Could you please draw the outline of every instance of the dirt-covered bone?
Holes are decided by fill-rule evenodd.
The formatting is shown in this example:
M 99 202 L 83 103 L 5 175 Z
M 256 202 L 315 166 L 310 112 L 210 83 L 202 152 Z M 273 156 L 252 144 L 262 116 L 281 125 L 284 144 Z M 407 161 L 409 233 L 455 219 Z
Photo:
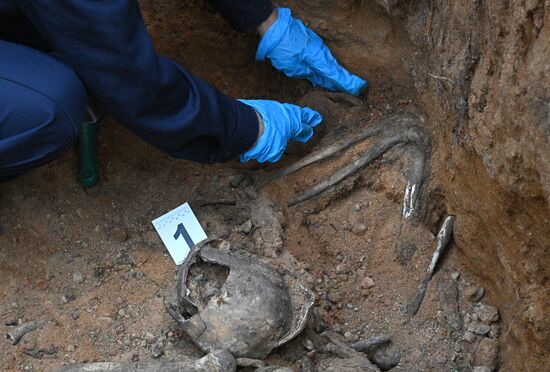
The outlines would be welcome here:
M 362 353 L 355 350 L 347 344 L 344 338 L 340 335 L 333 331 L 327 331 L 322 334 L 326 339 L 330 341 L 321 351 L 321 356 L 318 361 L 317 365 L 317 369 L 321 371 L 334 371 L 369 372 L 379 372 L 380 370 L 377 366 L 373 365 L 369 359 Z
M 303 202 L 328 190 L 346 178 L 356 173 L 370 164 L 396 145 L 400 144 L 411 145 L 412 157 L 412 163 L 407 174 L 407 184 L 404 197 L 402 214 L 406 219 L 414 214 L 420 189 L 426 176 L 426 159 L 429 149 L 429 139 L 420 127 L 416 125 L 416 120 L 409 115 L 400 115 L 377 123 L 356 137 L 338 142 L 308 156 L 278 173 L 276 177 L 287 175 L 314 163 L 328 158 L 365 139 L 376 136 L 381 138 L 363 155 L 335 173 L 328 179 L 314 186 L 289 202 L 289 206 L 293 206 Z
M 22 324 L 9 331 L 6 336 L 7 339 L 11 340 L 12 344 L 15 345 L 19 343 L 23 336 L 32 331 L 43 326 L 48 323 L 48 320 L 36 320 L 38 321 L 33 321 Z
M 181 371 L 192 372 L 201 372 L 205 371 L 214 372 L 232 372 L 236 370 L 236 361 L 232 354 L 225 350 L 217 350 L 197 360 L 188 359 L 177 361 L 157 361 L 133 362 L 101 362 L 95 363 L 73 364 L 64 367 L 58 372 L 90 372 L 94 371 L 125 372 L 177 372 Z
M 324 148 L 314 152 L 289 166 L 276 173 L 273 179 L 289 175 L 309 165 L 329 158 L 335 155 L 353 145 L 368 138 L 378 135 L 384 130 L 384 124 L 388 124 L 384 122 L 377 125 L 370 127 L 359 135 L 351 138 L 342 140 L 335 143 Z
M 373 347 L 377 346 L 381 344 L 387 343 L 391 341 L 391 337 L 388 335 L 379 335 L 365 340 L 361 340 L 354 343 L 350 346 L 355 350 L 360 352 L 364 352 L 370 348 Z
M 451 239 L 453 230 L 455 217 L 453 216 L 447 216 L 442 225 L 437 236 L 437 245 L 425 277 L 421 283 L 417 291 L 415 296 L 411 301 L 407 308 L 407 311 L 410 316 L 416 315 L 424 298 L 428 285 L 433 275 L 437 265 L 443 255 L 450 240 Z
M 286 276 L 281 276 L 274 269 L 263 264 L 257 259 L 239 254 L 232 255 L 213 248 L 211 243 L 207 243 L 190 254 L 179 270 L 176 304 L 167 299 L 166 306 L 167 310 L 182 327 L 196 345 L 206 352 L 224 348 L 237 357 L 263 359 L 274 348 L 290 340 L 303 330 L 313 306 L 314 297 L 311 291 L 301 284 Z M 220 286 L 220 266 L 229 270 L 225 282 Z M 204 293 L 208 290 L 210 295 L 205 298 Z

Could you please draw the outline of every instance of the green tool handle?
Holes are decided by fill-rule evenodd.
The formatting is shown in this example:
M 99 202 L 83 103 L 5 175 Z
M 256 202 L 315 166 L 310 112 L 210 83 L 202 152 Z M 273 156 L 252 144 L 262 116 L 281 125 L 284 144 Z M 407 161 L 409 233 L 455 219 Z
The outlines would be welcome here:
M 97 141 L 96 126 L 96 122 L 86 122 L 81 125 L 79 137 L 80 167 L 80 180 L 84 187 L 91 187 L 95 185 L 98 179 L 97 160 L 96 147 Z

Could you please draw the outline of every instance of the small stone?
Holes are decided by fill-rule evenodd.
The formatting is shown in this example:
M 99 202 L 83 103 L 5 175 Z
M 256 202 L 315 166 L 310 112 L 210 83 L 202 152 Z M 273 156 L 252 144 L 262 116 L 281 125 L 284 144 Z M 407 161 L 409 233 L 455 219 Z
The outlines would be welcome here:
M 344 334 L 344 337 L 349 340 L 351 340 L 353 336 L 353 335 L 350 331 L 346 331 Z
M 312 313 L 314 327 L 314 331 L 317 333 L 321 333 L 325 331 L 327 327 L 324 321 L 321 316 L 317 307 L 314 307 Z
M 501 330 L 500 326 L 497 324 L 492 324 L 489 333 L 489 337 L 493 338 L 497 338 L 500 336 Z
M 125 242 L 128 238 L 128 234 L 127 229 L 121 226 L 115 226 L 112 231 L 112 235 L 115 240 L 119 242 Z
M 240 173 L 239 173 L 229 177 L 229 183 L 232 188 L 236 188 L 242 183 L 245 178 L 245 175 Z
M 220 244 L 218 248 L 221 251 L 227 253 L 229 253 L 231 246 L 230 242 L 223 240 Z
M 361 206 L 358 204 L 356 203 L 351 206 L 351 210 L 357 212 L 361 210 Z
M 61 300 L 65 303 L 71 302 L 75 300 L 76 298 L 76 294 L 73 290 L 69 289 L 63 294 Z
M 303 342 L 303 345 L 306 350 L 310 351 L 314 350 L 314 346 L 313 342 L 309 339 L 305 339 Z
M 306 355 L 301 358 L 298 365 L 300 369 L 298 370 L 303 371 L 311 372 L 317 370 L 313 365 L 312 361 L 316 360 L 317 356 L 317 355 L 316 351 L 309 351 Z
M 83 283 L 85 279 L 85 276 L 80 272 L 74 272 L 72 276 L 72 280 L 77 283 Z
M 336 273 L 340 274 L 344 272 L 345 272 L 346 268 L 346 265 L 342 264 L 338 264 L 335 269 Z
M 121 323 L 115 328 L 115 332 L 120 335 L 124 336 L 125 327 L 123 323 Z
M 483 288 L 478 286 L 473 285 L 473 286 L 466 287 L 463 292 L 464 297 L 467 301 L 472 302 L 478 302 L 484 296 L 485 292 Z
M 473 332 L 469 331 L 465 331 L 463 339 L 469 343 L 473 342 L 476 338 L 476 336 Z
M 341 300 L 341 296 L 339 292 L 335 291 L 330 291 L 328 294 L 328 300 L 334 304 L 336 304 L 340 302 Z
M 73 309 L 71 313 L 71 315 L 72 319 L 77 320 L 79 317 L 79 311 L 77 309 Z
M 383 343 L 369 348 L 365 351 L 369 360 L 373 363 L 377 365 L 382 371 L 386 371 L 391 369 L 399 363 L 401 358 L 401 354 L 399 349 L 394 343 L 388 342 L 390 343 Z
M 362 280 L 361 285 L 362 288 L 366 288 L 369 289 L 375 286 L 375 282 L 372 277 L 367 276 Z
M 488 367 L 491 371 L 496 369 L 498 358 L 498 341 L 493 339 L 487 338 L 482 338 L 475 353 L 474 362 L 475 365 Z
M 490 326 L 486 324 L 478 322 L 479 321 L 473 321 L 468 324 L 467 329 L 469 331 L 474 333 L 478 335 L 484 335 L 488 334 L 490 330 Z
M 239 226 L 236 229 L 237 232 L 241 232 L 245 234 L 249 234 L 251 231 L 253 227 L 252 221 L 249 219 Z
M 70 344 L 68 346 L 67 344 L 66 351 L 70 353 L 71 353 L 75 351 L 75 349 L 76 349 L 74 345 Z
M 457 271 L 458 272 L 453 272 L 451 275 L 452 279 L 456 281 L 459 279 L 460 275 L 461 274 Z
M 236 361 L 232 354 L 229 351 L 222 349 L 211 352 L 195 362 L 192 368 L 188 370 L 207 371 L 235 371 L 237 366 Z
M 236 358 L 236 362 L 239 367 L 244 368 L 264 369 L 265 365 L 265 363 L 263 360 L 247 358 L 241 358 Z
M 364 223 L 359 223 L 354 225 L 353 224 L 352 230 L 351 228 L 352 233 L 359 236 L 365 234 L 367 227 Z
M 483 366 L 474 366 L 473 371 L 474 372 L 491 372 L 491 369 L 489 367 Z
M 153 358 L 158 358 L 164 354 L 164 351 L 166 343 L 166 337 L 161 336 L 157 339 L 155 343 L 151 348 L 151 354 Z
M 146 332 L 145 337 L 145 339 L 148 344 L 152 344 L 156 341 L 156 337 L 152 333 L 148 332 Z
M 120 309 L 118 312 L 118 314 L 120 317 L 124 317 L 125 315 L 125 311 L 124 309 Z
M 499 313 L 497 308 L 492 306 L 481 304 L 474 308 L 475 313 L 481 321 L 486 323 L 490 323 L 498 321 L 499 317 Z
M 440 365 L 444 365 L 447 361 L 447 358 L 444 356 L 441 355 L 437 357 L 437 361 Z

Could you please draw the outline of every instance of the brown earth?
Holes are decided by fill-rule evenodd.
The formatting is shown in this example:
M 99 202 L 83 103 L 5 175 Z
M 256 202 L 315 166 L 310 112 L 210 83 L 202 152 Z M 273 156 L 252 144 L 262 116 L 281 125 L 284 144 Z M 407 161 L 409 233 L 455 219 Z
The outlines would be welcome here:
M 312 89 L 308 83 L 287 78 L 266 64 L 253 61 L 258 36 L 236 33 L 202 1 L 142 1 L 144 16 L 158 49 L 233 97 L 266 98 L 309 105 L 324 113 L 324 124 L 308 146 L 291 146 L 282 164 L 267 167 L 243 166 L 236 162 L 212 167 L 169 159 L 112 121 L 105 122 L 100 133 L 101 183 L 85 191 L 77 184 L 76 152 L 0 187 L 0 318 L 3 332 L 18 322 L 44 318 L 53 322 L 27 335 L 18 346 L 0 342 L 0 362 L 5 370 L 52 370 L 68 362 L 150 360 L 156 344 L 166 344 L 163 359 L 200 356 L 164 310 L 162 301 L 174 282 L 174 266 L 149 221 L 189 200 L 208 234 L 221 237 L 278 267 L 294 272 L 314 289 L 322 318 L 350 341 L 389 332 L 402 354 L 401 362 L 394 370 L 471 370 L 473 366 L 493 363 L 493 344 L 500 343 L 499 360 L 493 367 L 503 370 L 548 370 L 550 346 L 549 290 L 550 254 L 550 122 L 548 1 L 390 2 L 386 9 L 370 1 L 337 2 L 316 0 L 282 2 L 320 34 L 346 67 L 370 81 L 369 99 L 351 100 Z M 277 169 L 298 159 L 309 151 L 350 136 L 379 120 L 403 111 L 415 113 L 431 139 L 431 172 L 421 195 L 421 224 L 407 225 L 397 236 L 408 159 L 405 147 L 397 147 L 332 193 L 289 209 L 285 204 L 293 196 L 326 177 L 374 143 L 371 139 L 333 160 L 310 166 L 261 190 L 257 187 Z M 432 281 L 419 314 L 410 321 L 404 311 L 423 276 L 434 248 L 433 237 L 446 214 L 456 215 L 454 242 Z M 469 334 L 480 306 L 472 292 L 481 284 L 487 295 L 480 301 L 499 307 L 501 318 L 491 337 Z M 268 362 L 300 368 L 309 333 L 273 353 Z M 203 205 L 205 200 L 234 198 L 235 205 Z M 400 255 L 398 239 L 412 248 L 404 260 Z M 252 230 L 238 227 L 250 218 Z

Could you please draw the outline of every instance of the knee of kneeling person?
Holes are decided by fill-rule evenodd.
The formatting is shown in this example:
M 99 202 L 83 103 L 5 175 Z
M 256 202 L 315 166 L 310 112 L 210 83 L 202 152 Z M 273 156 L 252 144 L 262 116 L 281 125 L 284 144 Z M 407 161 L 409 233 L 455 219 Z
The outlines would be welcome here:
M 33 164 L 39 164 L 46 160 L 54 157 L 76 140 L 80 126 L 86 116 L 86 93 L 84 87 L 74 72 L 68 69 L 55 72 L 50 84 L 37 84 L 32 86 L 7 80 L 0 80 L 0 92 L 3 97 L 4 107 L 0 107 L 0 161 L 0 170 L 33 168 Z
M 50 70 L 50 76 L 35 82 L 35 85 L 28 85 L 22 86 L 18 95 L 17 104 L 24 119 L 19 126 L 23 131 L 29 130 L 36 133 L 48 134 L 48 138 L 59 143 L 65 143 L 75 139 L 78 135 L 80 127 L 86 116 L 87 95 L 83 84 L 73 70 L 60 63 L 55 63 Z
M 86 113 L 87 95 L 83 84 L 74 71 L 67 66 L 61 65 L 55 73 L 55 84 L 52 84 L 51 88 L 44 92 L 42 92 L 54 105 L 55 120 L 62 125 L 70 125 L 73 130 L 75 136 L 77 137 L 80 126 L 85 119 Z

